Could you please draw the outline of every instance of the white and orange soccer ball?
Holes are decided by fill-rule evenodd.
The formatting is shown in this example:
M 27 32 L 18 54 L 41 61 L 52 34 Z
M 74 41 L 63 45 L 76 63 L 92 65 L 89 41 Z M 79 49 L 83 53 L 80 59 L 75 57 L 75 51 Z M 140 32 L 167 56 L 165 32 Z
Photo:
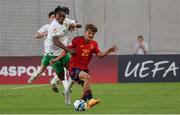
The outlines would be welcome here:
M 87 105 L 87 103 L 83 100 L 76 100 L 74 103 L 74 109 L 77 111 L 85 111 L 85 109 Z

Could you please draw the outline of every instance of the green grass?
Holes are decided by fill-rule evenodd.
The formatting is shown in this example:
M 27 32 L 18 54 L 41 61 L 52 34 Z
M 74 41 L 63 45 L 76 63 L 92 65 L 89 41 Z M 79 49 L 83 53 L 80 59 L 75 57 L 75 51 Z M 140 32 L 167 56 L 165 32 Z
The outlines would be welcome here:
M 99 98 L 103 101 L 101 103 L 90 110 L 87 110 L 83 112 L 78 112 L 74 111 L 73 106 L 69 106 L 65 105 L 63 96 L 60 93 L 56 94 L 52 92 L 49 85 L 35 86 L 37 85 L 0 85 L 0 114 L 47 114 L 83 114 L 81 113 L 90 114 L 96 113 L 107 114 L 132 114 L 130 113 L 137 114 L 180 114 L 180 83 L 123 83 L 119 84 L 92 84 L 92 88 L 93 92 L 95 98 Z M 82 89 L 77 85 L 73 85 L 72 100 L 73 102 L 80 97 Z M 62 92 L 62 85 L 59 87 Z M 25 88 L 19 88 L 23 86 Z

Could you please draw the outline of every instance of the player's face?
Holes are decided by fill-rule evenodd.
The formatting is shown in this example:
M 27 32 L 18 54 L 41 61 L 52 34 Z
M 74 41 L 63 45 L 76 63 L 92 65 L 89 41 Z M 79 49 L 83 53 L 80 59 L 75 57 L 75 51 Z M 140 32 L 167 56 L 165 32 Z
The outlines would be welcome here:
M 91 31 L 92 30 L 88 30 L 86 31 L 85 32 L 85 39 L 88 41 L 92 40 L 94 38 L 95 32 Z
M 58 20 L 60 24 L 63 24 L 64 20 L 65 20 L 66 14 L 65 12 L 59 11 L 61 12 L 57 12 L 55 16 L 56 20 Z
M 144 39 L 142 38 L 138 38 L 138 42 L 141 43 L 145 42 L 144 41 Z

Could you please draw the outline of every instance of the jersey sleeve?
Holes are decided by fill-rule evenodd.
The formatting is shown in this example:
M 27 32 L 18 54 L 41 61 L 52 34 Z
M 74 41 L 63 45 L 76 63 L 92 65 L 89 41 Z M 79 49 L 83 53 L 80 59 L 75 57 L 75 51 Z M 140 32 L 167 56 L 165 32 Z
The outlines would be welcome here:
M 76 47 L 76 43 L 78 43 L 78 42 L 77 38 L 74 38 L 68 46 L 68 48 L 72 49 Z
M 76 23 L 76 21 L 72 19 L 66 18 L 64 22 L 70 24 Z
M 66 24 L 64 24 L 63 27 L 60 28 L 56 27 L 52 27 L 50 31 L 51 31 L 52 38 L 53 37 L 61 37 L 65 36 L 68 31 L 68 25 Z
M 145 49 L 148 50 L 148 46 L 149 45 L 145 44 Z
M 95 46 L 94 53 L 97 55 L 100 51 L 99 47 L 96 41 L 94 44 Z
M 43 33 L 44 32 L 48 33 L 49 25 L 50 24 L 47 24 L 43 26 L 36 32 Z

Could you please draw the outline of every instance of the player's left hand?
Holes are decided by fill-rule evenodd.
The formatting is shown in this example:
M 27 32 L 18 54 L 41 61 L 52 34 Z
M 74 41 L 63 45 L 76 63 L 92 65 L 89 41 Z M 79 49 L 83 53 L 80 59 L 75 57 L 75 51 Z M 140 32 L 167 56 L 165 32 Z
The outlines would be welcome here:
M 70 24 L 68 30 L 71 32 L 75 31 L 76 25 L 74 24 Z
M 113 46 L 109 48 L 109 52 L 116 52 L 118 49 L 116 45 L 113 45 Z

